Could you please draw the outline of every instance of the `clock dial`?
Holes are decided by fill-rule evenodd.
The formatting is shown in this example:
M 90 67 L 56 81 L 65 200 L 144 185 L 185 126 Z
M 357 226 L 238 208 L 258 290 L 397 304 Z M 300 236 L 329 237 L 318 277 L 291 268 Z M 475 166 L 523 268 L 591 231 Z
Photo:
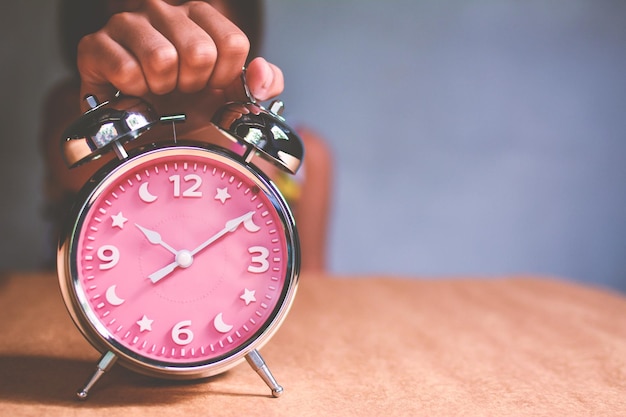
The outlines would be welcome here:
M 89 202 L 80 213 L 70 256 L 74 290 L 92 328 L 116 350 L 158 366 L 198 366 L 218 361 L 243 349 L 259 337 L 283 308 L 294 277 L 294 240 L 291 217 L 282 201 L 259 175 L 254 174 L 225 155 L 203 149 L 178 147 L 159 149 L 137 157 L 112 173 L 92 192 Z

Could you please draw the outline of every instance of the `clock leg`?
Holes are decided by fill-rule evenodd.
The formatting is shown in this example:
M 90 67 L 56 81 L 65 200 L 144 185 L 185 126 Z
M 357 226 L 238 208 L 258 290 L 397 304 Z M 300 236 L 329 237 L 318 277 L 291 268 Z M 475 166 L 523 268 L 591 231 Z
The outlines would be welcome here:
M 102 375 L 110 369 L 117 360 L 117 356 L 108 350 L 101 358 L 97 365 L 97 369 L 90 379 L 82 389 L 77 392 L 78 398 L 82 400 L 86 400 L 88 396 L 90 390 L 96 382 L 100 379 Z
M 283 391 L 283 387 L 279 385 L 275 379 L 257 349 L 255 349 L 246 355 L 246 360 L 250 365 L 270 388 L 272 391 L 272 396 L 276 398 L 280 396 Z

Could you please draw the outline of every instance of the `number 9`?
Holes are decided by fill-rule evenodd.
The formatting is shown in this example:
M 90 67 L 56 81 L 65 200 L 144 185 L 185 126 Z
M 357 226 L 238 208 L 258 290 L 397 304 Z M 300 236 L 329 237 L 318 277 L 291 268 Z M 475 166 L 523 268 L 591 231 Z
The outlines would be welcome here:
M 99 270 L 107 270 L 113 268 L 119 261 L 120 257 L 120 253 L 118 248 L 112 245 L 103 245 L 98 249 L 97 254 L 98 259 L 104 263 L 99 265 Z

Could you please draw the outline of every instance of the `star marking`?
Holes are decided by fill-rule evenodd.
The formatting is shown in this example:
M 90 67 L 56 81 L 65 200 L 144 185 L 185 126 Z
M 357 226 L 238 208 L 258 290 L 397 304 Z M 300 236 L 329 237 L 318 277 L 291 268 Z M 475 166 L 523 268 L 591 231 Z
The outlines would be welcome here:
M 216 200 L 220 200 L 224 205 L 226 201 L 226 200 L 232 197 L 230 195 L 228 192 L 228 188 L 226 187 L 224 188 L 217 188 L 217 192 L 215 198 Z
M 112 227 L 118 227 L 121 229 L 125 228 L 124 227 L 124 223 L 128 221 L 128 219 L 124 217 L 121 211 L 116 215 L 112 215 L 111 217 L 112 221 Z
M 140 328 L 140 332 L 146 331 L 152 331 L 152 327 L 151 327 L 154 320 L 148 319 L 146 315 L 143 315 L 142 319 L 136 322 L 139 326 Z
M 256 302 L 255 294 L 255 290 L 250 290 L 246 288 L 240 298 L 245 301 L 246 305 L 248 305 L 252 302 Z

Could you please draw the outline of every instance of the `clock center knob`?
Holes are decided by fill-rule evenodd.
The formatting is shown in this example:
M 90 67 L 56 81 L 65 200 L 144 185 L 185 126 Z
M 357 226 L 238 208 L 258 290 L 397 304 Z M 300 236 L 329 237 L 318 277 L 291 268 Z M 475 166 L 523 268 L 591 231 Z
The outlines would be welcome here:
M 176 261 L 180 267 L 184 268 L 188 268 L 193 262 L 193 256 L 190 251 L 186 250 L 182 250 L 177 253 L 176 257 Z

